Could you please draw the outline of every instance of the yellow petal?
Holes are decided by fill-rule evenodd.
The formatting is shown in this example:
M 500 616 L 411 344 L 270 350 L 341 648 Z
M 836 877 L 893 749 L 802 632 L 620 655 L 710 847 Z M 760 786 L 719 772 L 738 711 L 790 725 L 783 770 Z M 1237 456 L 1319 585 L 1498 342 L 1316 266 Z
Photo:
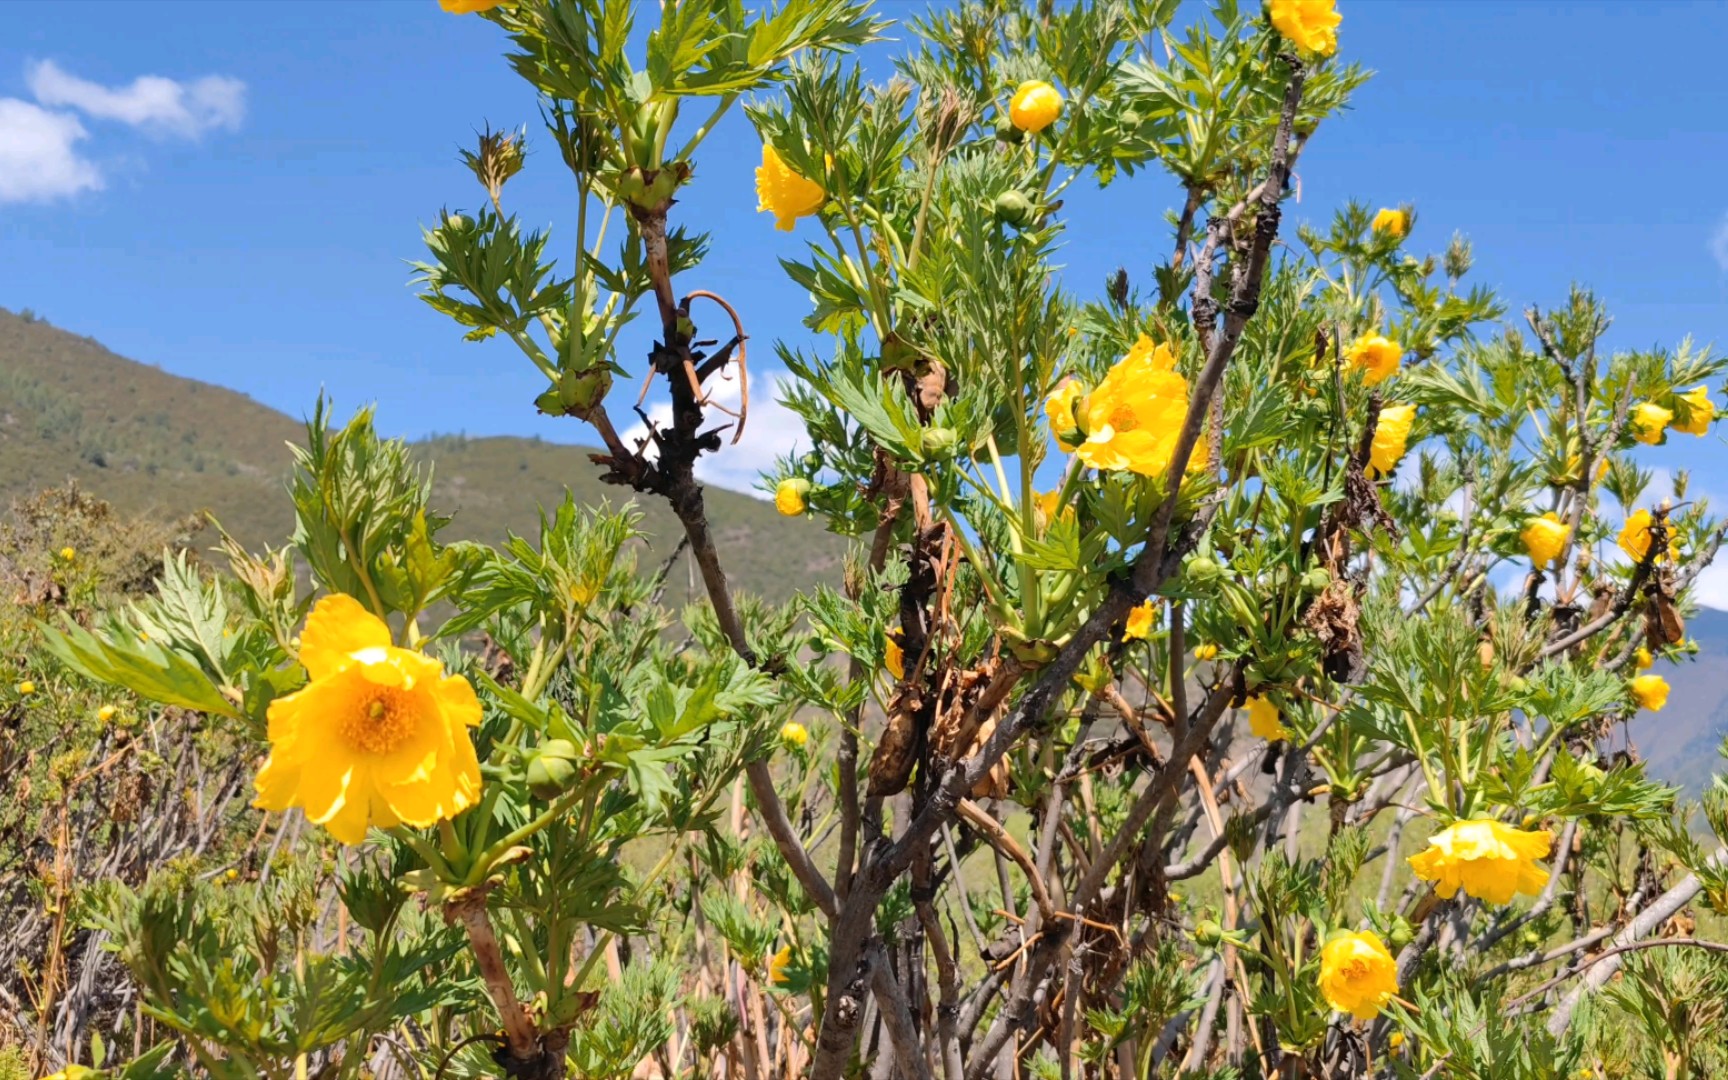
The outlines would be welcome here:
M 307 618 L 300 642 L 300 659 L 312 681 L 326 677 L 351 663 L 352 654 L 372 648 L 388 648 L 391 644 L 390 631 L 386 624 L 352 597 L 342 593 L 333 593 L 319 600 Z

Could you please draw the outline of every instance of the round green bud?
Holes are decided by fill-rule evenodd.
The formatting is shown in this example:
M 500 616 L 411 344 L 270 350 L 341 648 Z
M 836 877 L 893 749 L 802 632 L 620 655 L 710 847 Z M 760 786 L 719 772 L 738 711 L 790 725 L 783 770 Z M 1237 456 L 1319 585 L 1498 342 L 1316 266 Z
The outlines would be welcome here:
M 1036 218 L 1035 209 L 1030 199 L 1018 190 L 1008 190 L 997 196 L 993 205 L 994 216 L 999 221 L 1017 228 L 1024 228 L 1035 223 Z

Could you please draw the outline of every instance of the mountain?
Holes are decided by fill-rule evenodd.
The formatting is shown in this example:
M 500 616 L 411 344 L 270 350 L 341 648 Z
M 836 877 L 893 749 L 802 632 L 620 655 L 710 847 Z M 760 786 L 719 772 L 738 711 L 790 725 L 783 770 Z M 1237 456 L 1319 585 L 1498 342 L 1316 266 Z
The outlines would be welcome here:
M 1700 649 L 1692 661 L 1679 664 L 1659 663 L 1651 670 L 1663 676 L 1672 687 L 1667 704 L 1659 713 L 1640 712 L 1630 725 L 1630 736 L 1642 756 L 1649 762 L 1651 774 L 1684 787 L 1695 796 L 1715 773 L 1728 770 L 1728 764 L 1718 752 L 1728 734 L 1728 612 L 1703 607 L 1687 620 L 1686 631 Z
M 125 511 L 174 518 L 206 509 L 249 546 L 283 542 L 294 521 L 284 485 L 292 461 L 287 444 L 304 440 L 303 424 L 238 392 L 178 376 L 116 355 L 95 341 L 0 308 L 0 505 L 70 479 Z M 455 515 L 442 537 L 499 542 L 507 530 L 535 538 L 538 506 L 556 504 L 567 488 L 579 503 L 622 505 L 632 493 L 601 482 L 587 448 L 512 437 L 442 437 L 414 444 L 415 453 L 433 469 L 433 507 Z M 777 601 L 819 580 L 838 582 L 846 543 L 811 521 L 784 518 L 763 500 L 709 487 L 706 501 L 721 554 L 734 586 Z M 673 551 L 683 532 L 675 517 L 658 500 L 638 499 L 650 548 L 641 558 L 645 566 Z

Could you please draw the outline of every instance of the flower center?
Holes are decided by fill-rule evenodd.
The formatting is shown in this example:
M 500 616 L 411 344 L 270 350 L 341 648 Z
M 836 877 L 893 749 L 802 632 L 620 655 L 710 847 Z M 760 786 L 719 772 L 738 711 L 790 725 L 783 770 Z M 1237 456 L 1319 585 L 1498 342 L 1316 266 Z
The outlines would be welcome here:
M 1132 408 L 1125 403 L 1120 403 L 1111 407 L 1108 414 L 1108 425 L 1117 432 L 1126 432 L 1135 430 L 1138 426 L 1138 419 Z
M 397 749 L 412 733 L 414 726 L 413 710 L 396 689 L 377 688 L 358 708 L 347 716 L 341 726 L 341 735 L 352 747 L 364 753 L 383 754 Z

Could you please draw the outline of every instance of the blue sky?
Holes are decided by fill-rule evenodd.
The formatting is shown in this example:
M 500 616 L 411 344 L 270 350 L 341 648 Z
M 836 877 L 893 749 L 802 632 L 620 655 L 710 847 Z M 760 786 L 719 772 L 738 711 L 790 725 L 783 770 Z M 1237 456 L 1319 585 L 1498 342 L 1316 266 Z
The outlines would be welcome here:
M 501 61 L 502 33 L 482 19 L 445 15 L 432 0 L 377 2 L 8 4 L 0 77 L 0 307 L 32 310 L 127 356 L 240 390 L 298 416 L 324 386 L 344 409 L 374 400 L 388 433 L 536 434 L 561 441 L 592 441 L 577 423 L 536 417 L 530 401 L 544 385 L 510 345 L 463 343 L 453 326 L 414 298 L 406 261 L 420 256 L 419 227 L 442 207 L 474 207 L 480 192 L 455 156 L 478 128 L 530 125 L 531 164 L 505 196 L 530 225 L 561 225 L 572 215 L 568 181 L 536 124 L 534 95 Z M 1440 250 L 1455 229 L 1476 243 L 1476 279 L 1499 288 L 1514 306 L 1558 303 L 1574 279 L 1597 288 L 1618 318 L 1611 341 L 1622 348 L 1676 343 L 1687 333 L 1728 346 L 1728 144 L 1720 49 L 1728 37 L 1728 4 L 1343 0 L 1342 52 L 1380 72 L 1304 155 L 1298 219 L 1321 220 L 1352 196 L 1377 205 L 1413 201 L 1421 213 L 1411 250 Z M 759 143 L 736 109 L 698 158 L 698 180 L 680 209 L 715 233 L 714 254 L 692 286 L 717 282 L 740 307 L 766 361 L 768 338 L 798 335 L 808 300 L 774 261 L 803 247 L 756 212 L 752 178 Z M 1142 278 L 1170 244 L 1160 216 L 1172 189 L 1155 177 L 1070 196 L 1073 225 L 1063 255 L 1072 283 L 1087 290 L 1118 264 Z M 752 435 L 710 477 L 745 488 L 789 433 L 764 409 Z M 1722 468 L 1728 455 L 1717 438 L 1651 453 L 1653 464 Z M 646 341 L 646 322 L 622 353 L 631 362 Z M 892 18 L 923 9 L 889 0 L 881 10 Z

